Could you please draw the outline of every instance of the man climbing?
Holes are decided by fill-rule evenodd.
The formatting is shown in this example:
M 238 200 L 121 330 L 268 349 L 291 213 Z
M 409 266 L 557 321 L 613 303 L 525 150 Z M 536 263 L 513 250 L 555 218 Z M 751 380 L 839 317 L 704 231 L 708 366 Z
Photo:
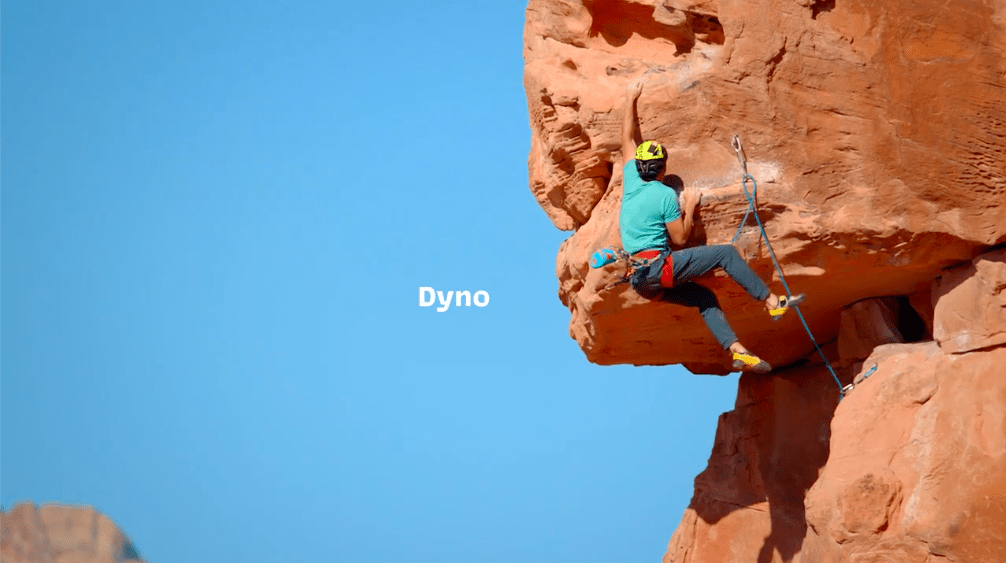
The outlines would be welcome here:
M 683 189 L 679 200 L 675 190 L 664 184 L 667 153 L 657 141 L 642 142 L 637 126 L 636 103 L 643 89 L 642 80 L 636 80 L 628 85 L 622 126 L 623 188 L 619 225 L 623 249 L 635 259 L 649 260 L 631 275 L 632 288 L 645 297 L 698 308 L 703 319 L 720 344 L 732 354 L 734 369 L 766 373 L 772 369 L 768 363 L 751 353 L 740 343 L 729 325 L 714 293 L 707 288 L 690 280 L 720 267 L 756 300 L 764 302 L 772 319 L 778 319 L 790 308 L 804 300 L 804 294 L 781 297 L 773 294 L 744 261 L 732 245 L 717 245 L 682 248 L 691 235 L 695 211 L 699 205 L 701 197 L 699 190 L 693 187 Z M 678 250 L 671 250 L 672 241 Z

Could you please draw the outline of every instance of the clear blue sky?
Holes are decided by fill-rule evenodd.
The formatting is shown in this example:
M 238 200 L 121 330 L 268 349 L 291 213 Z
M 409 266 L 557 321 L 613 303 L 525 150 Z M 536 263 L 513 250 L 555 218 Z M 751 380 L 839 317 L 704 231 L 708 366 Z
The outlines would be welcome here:
M 2 6 L 2 400 L 0 499 L 5 510 L 21 500 L 92 505 L 115 520 L 147 559 L 159 563 L 204 561 L 501 562 L 658 562 L 691 496 L 693 478 L 706 464 L 718 415 L 733 404 L 737 377 L 698 377 L 677 368 L 600 367 L 589 364 L 567 332 L 568 313 L 556 297 L 554 254 L 567 234 L 554 228 L 527 189 L 528 118 L 522 82 L 523 2 L 384 2 L 372 7 L 329 2 L 5 2 Z M 490 305 L 438 312 L 418 306 L 418 287 L 489 292 Z

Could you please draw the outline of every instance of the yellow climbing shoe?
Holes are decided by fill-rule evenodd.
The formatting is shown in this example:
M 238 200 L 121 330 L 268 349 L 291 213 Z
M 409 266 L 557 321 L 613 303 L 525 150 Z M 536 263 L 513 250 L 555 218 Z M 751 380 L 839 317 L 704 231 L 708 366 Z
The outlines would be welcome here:
M 789 309 L 801 303 L 806 299 L 806 295 L 802 293 L 790 296 L 781 296 L 779 299 L 779 303 L 778 307 L 769 310 L 769 314 L 774 321 L 778 321 Z
M 767 373 L 771 371 L 771 367 L 768 363 L 756 356 L 748 354 L 735 353 L 733 355 L 733 369 L 743 371 L 752 371 L 756 373 Z

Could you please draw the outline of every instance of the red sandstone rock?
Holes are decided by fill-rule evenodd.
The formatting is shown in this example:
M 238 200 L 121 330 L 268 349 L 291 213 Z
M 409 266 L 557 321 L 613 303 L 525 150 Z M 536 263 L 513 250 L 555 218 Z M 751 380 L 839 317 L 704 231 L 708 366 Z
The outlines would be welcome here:
M 1006 561 L 1006 274 L 1001 246 L 1006 240 L 1006 6 L 1002 0 L 879 2 L 854 0 L 529 0 L 525 33 L 525 80 L 532 134 L 528 166 L 531 191 L 558 228 L 575 231 L 556 257 L 560 299 L 571 311 L 570 333 L 593 363 L 682 364 L 695 373 L 726 373 L 730 364 L 694 310 L 644 300 L 619 281 L 624 271 L 616 264 L 592 271 L 586 261 L 594 250 L 619 243 L 620 131 L 626 83 L 646 79 L 638 107 L 641 136 L 662 141 L 669 149 L 669 171 L 704 194 L 691 244 L 729 243 L 740 227 L 736 245 L 775 292 L 781 284 L 753 221 L 740 225 L 747 205 L 731 137 L 740 134 L 758 190 L 758 211 L 790 285 L 809 296 L 801 310 L 845 385 L 878 368 L 840 403 L 836 386 L 794 314 L 774 324 L 754 301 L 720 273 L 704 280 L 717 294 L 742 342 L 776 366 L 792 365 L 767 377 L 746 374 L 740 380 L 736 408 L 721 417 L 708 468 L 696 478 L 695 495 L 670 543 L 664 563 L 777 562 L 925 563 Z
M 933 292 L 938 301 L 934 311 L 934 334 L 943 349 L 950 352 L 963 352 L 1006 343 L 1006 251 L 1000 250 L 984 254 L 974 259 L 973 263 L 947 271 L 935 284 Z
M 112 521 L 92 508 L 49 505 L 38 508 L 28 502 L 16 505 L 9 513 L 0 512 L 2 523 L 2 538 L 0 542 L 0 557 L 4 563 L 139 563 L 139 556 L 133 546 Z
M 898 327 L 898 319 L 900 311 L 900 305 L 897 299 L 887 298 L 885 299 L 870 299 L 855 303 L 841 313 L 838 340 L 838 349 L 843 365 L 847 365 L 852 362 L 865 360 L 877 345 L 906 342 Z
M 905 562 L 917 563 L 1006 561 L 1006 448 L 1006 345 L 963 353 L 931 340 L 917 343 L 885 343 L 904 339 L 902 333 L 926 334 L 928 325 L 942 326 L 938 316 L 970 303 L 970 311 L 984 311 L 1000 292 L 998 253 L 988 253 L 934 283 L 936 321 L 927 320 L 928 309 L 912 321 L 898 311 L 921 298 L 865 300 L 843 311 L 835 365 L 850 366 L 838 371 L 843 383 L 860 380 L 836 409 L 838 387 L 820 365 L 789 368 L 768 377 L 742 376 L 735 410 L 722 415 L 708 468 L 696 478 L 696 493 L 664 556 L 665 563 L 689 563 L 731 561 L 840 563 Z M 966 314 L 952 316 L 962 331 L 994 333 L 998 310 L 994 315 Z M 877 370 L 868 378 L 859 380 L 874 365 Z
M 525 31 L 525 79 L 532 133 L 528 180 L 535 197 L 559 228 L 577 230 L 561 247 L 557 261 L 560 300 L 571 310 L 570 332 L 591 362 L 603 364 L 683 364 L 695 373 L 726 373 L 730 362 L 692 309 L 644 301 L 625 285 L 610 287 L 621 275 L 616 266 L 590 271 L 586 261 L 593 250 L 619 242 L 617 224 L 620 191 L 620 122 L 626 82 L 643 75 L 647 81 L 639 105 L 640 132 L 669 146 L 669 171 L 704 193 L 694 244 L 731 242 L 747 205 L 740 185 L 741 169 L 729 144 L 733 134 L 740 134 L 757 183 L 760 214 L 791 287 L 810 296 L 801 308 L 819 342 L 836 339 L 842 309 L 867 297 L 912 295 L 924 290 L 945 269 L 1006 240 L 1006 87 L 1006 4 L 997 0 L 895 2 L 784 0 L 530 0 Z M 759 305 L 723 276 L 711 276 L 707 281 L 716 292 L 742 342 L 775 365 L 788 365 L 814 351 L 797 318 L 771 323 Z M 755 227 L 749 222 L 736 244 L 776 292 L 783 291 Z
M 862 561 L 952 561 L 963 562 L 1006 561 L 1006 450 L 1006 378 L 1002 378 L 1006 348 L 960 355 L 943 354 L 934 343 L 910 345 L 894 345 L 878 348 L 869 360 L 882 366 L 838 406 L 833 423 L 829 461 L 806 497 L 808 532 L 803 544 L 802 560 L 819 562 Z
M 960 355 L 945 354 L 935 342 L 881 345 L 864 363 L 879 368 L 836 406 L 837 389 L 821 366 L 791 368 L 772 377 L 742 376 L 736 409 L 722 416 L 708 468 L 696 478 L 696 493 L 668 547 L 664 563 L 712 563 L 738 561 L 838 563 L 955 561 L 960 563 L 1006 561 L 1006 427 L 1006 380 L 1000 367 L 1006 363 L 1006 347 Z M 858 370 L 843 370 L 843 378 L 850 379 Z
M 741 380 L 735 409 L 721 415 L 709 465 L 695 480 L 695 494 L 664 556 L 664 563 L 699 563 L 788 561 L 799 552 L 806 529 L 804 492 L 813 485 L 819 470 L 828 459 L 829 422 L 837 401 L 838 389 L 822 366 L 809 366 L 783 371 L 772 377 L 744 375 Z

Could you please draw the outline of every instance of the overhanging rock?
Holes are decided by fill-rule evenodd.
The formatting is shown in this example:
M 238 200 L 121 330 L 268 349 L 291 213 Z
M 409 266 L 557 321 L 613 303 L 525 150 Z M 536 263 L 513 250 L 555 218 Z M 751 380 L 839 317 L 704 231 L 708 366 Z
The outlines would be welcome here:
M 809 294 L 801 309 L 819 342 L 837 338 L 840 311 L 852 303 L 877 296 L 907 296 L 924 292 L 946 267 L 965 261 L 1006 240 L 1006 60 L 1006 6 L 1002 2 L 966 0 L 949 5 L 937 2 L 789 1 L 530 0 L 525 31 L 525 79 L 532 133 L 529 172 L 530 189 L 558 228 L 575 230 L 556 257 L 560 299 L 571 311 L 570 331 L 590 361 L 601 364 L 683 364 L 695 373 L 727 373 L 730 363 L 694 310 L 642 300 L 625 285 L 609 287 L 622 273 L 614 266 L 591 271 L 586 263 L 593 250 L 619 243 L 617 221 L 621 188 L 620 122 L 626 82 L 641 76 L 647 80 L 639 105 L 640 132 L 669 146 L 669 171 L 704 193 L 693 244 L 730 243 L 747 206 L 740 184 L 741 170 L 729 143 L 735 133 L 742 138 L 758 188 L 759 212 L 792 289 Z M 713 275 L 706 281 L 717 294 L 742 343 L 774 365 L 788 365 L 812 353 L 814 347 L 795 316 L 773 324 L 761 308 L 727 278 Z M 775 292 L 783 291 L 756 229 L 748 224 L 736 244 Z

